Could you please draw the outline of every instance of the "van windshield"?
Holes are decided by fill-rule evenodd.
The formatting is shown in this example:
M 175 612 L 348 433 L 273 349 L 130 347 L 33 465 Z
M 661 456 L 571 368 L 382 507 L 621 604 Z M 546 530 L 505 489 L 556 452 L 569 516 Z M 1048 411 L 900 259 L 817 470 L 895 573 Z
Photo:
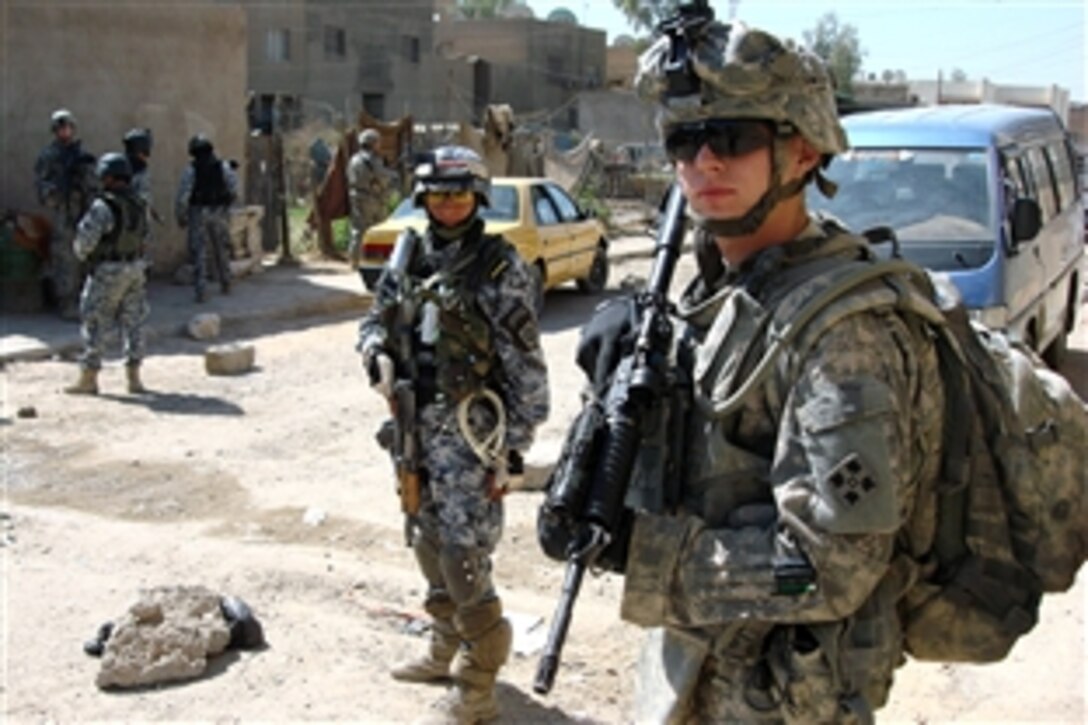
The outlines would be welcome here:
M 826 175 L 839 186 L 834 199 L 828 199 L 810 185 L 807 192 L 810 209 L 829 211 L 856 232 L 886 225 L 894 230 L 904 257 L 932 269 L 951 270 L 981 266 L 991 258 L 996 237 L 992 220 L 993 199 L 985 149 L 868 149 L 853 149 L 837 157 L 826 171 Z

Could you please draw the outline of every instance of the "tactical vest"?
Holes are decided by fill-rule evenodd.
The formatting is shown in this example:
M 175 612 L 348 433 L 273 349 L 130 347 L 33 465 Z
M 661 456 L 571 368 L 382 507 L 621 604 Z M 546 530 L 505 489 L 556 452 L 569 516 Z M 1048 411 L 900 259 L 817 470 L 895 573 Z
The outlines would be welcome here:
M 114 219 L 114 227 L 109 233 L 103 236 L 93 252 L 91 258 L 92 263 L 111 261 L 136 261 L 142 257 L 144 244 L 148 230 L 146 204 L 133 194 L 104 191 L 99 196 L 110 209 Z
M 192 165 L 195 173 L 195 181 L 190 197 L 190 205 L 215 207 L 228 206 L 233 202 L 233 196 L 228 187 L 222 162 L 217 158 L 213 156 L 205 162 L 194 161 Z
M 494 377 L 497 369 L 495 343 L 491 324 L 479 306 L 478 295 L 482 285 L 493 283 L 509 263 L 506 255 L 513 251 L 501 237 L 482 235 L 475 242 L 466 237 L 462 251 L 448 267 L 429 274 L 417 264 L 413 269 L 413 305 L 417 311 L 416 342 L 418 352 L 419 387 L 424 400 L 439 399 L 454 403 L 495 383 Z M 420 331 L 432 325 L 437 329 L 433 341 L 424 340 Z

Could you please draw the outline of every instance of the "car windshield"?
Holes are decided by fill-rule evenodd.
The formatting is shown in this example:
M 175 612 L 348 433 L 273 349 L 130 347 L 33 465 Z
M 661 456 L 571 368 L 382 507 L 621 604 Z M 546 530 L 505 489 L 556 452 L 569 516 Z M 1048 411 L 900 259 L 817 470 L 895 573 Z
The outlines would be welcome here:
M 851 150 L 835 159 L 825 173 L 839 188 L 834 198 L 828 199 L 811 186 L 807 192 L 810 209 L 828 211 L 857 233 L 883 225 L 893 229 L 904 257 L 934 269 L 957 269 L 982 265 L 991 257 L 996 236 L 992 226 L 993 199 L 988 181 L 987 155 L 983 149 L 861 149 Z
M 490 207 L 481 207 L 480 216 L 486 220 L 501 221 L 517 221 L 519 214 L 519 199 L 516 187 L 503 184 L 492 184 L 490 196 Z M 401 201 L 392 214 L 390 218 L 399 219 L 425 218 L 425 210 L 415 207 L 411 195 Z

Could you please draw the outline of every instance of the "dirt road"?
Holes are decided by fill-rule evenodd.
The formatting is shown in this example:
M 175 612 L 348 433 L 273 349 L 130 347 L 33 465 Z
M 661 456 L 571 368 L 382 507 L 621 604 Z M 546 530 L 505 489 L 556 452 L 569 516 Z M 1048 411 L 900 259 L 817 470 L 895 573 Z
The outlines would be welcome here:
M 389 663 L 420 650 L 421 582 L 403 538 L 387 460 L 373 441 L 373 430 L 384 415 L 382 402 L 367 389 L 353 346 L 356 321 L 340 319 L 294 329 L 265 327 L 241 331 L 257 347 L 257 371 L 230 379 L 205 376 L 200 344 L 178 338 L 157 342 L 144 372 L 152 394 L 136 397 L 123 394 L 123 370 L 114 362 L 101 375 L 102 396 L 76 399 L 59 392 L 76 370 L 69 362 L 14 363 L 3 370 L 4 490 L 0 518 L 3 564 L 3 669 L 0 717 L 12 723 L 123 720 L 281 721 L 314 720 L 402 722 L 417 716 L 440 689 L 396 683 L 386 675 Z M 625 722 L 639 631 L 618 620 L 619 579 L 611 575 L 586 580 L 556 688 L 546 699 L 531 694 L 538 645 L 559 589 L 563 569 L 538 553 L 533 525 L 541 494 L 524 492 L 508 496 L 506 535 L 496 558 L 496 580 L 519 629 L 518 653 L 503 673 L 499 696 L 505 722 Z M 1047 598 L 1041 624 L 999 666 L 973 667 L 910 664 L 901 671 L 892 704 L 880 713 L 882 722 L 1017 721 L 1083 722 L 1085 718 L 1084 578 L 1072 592 Z M 270 647 L 261 652 L 223 655 L 201 681 L 131 693 L 103 693 L 92 684 L 99 664 L 80 649 L 102 621 L 120 616 L 143 586 L 201 584 L 249 601 L 264 624 Z M 552 456 L 577 408 L 581 378 L 571 361 L 579 326 L 597 300 L 563 289 L 551 296 L 542 322 L 552 378 L 553 415 L 540 434 L 533 458 Z M 1082 384 L 1088 367 L 1088 328 L 1082 326 L 1070 362 Z M 646 270 L 643 261 L 613 270 L 612 286 L 627 273 Z M 37 417 L 18 417 L 17 410 L 33 407 Z

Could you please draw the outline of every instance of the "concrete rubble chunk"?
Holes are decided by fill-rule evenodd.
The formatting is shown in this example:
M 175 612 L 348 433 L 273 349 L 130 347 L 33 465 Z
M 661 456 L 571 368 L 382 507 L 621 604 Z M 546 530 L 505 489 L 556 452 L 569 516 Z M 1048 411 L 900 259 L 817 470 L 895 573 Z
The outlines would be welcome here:
M 237 375 L 251 370 L 255 362 L 255 348 L 252 344 L 232 343 L 208 348 L 205 354 L 205 370 L 210 375 Z
M 99 688 L 127 688 L 192 679 L 203 675 L 210 658 L 223 652 L 230 642 L 230 628 L 220 609 L 220 595 L 200 586 L 190 587 L 177 586 L 155 588 L 142 592 L 140 598 L 116 624 L 105 646 L 96 683 Z
M 202 313 L 196 315 L 190 319 L 187 328 L 189 334 L 193 339 L 200 340 L 208 340 L 213 339 L 219 336 L 221 328 L 221 323 L 220 316 L 215 313 Z

